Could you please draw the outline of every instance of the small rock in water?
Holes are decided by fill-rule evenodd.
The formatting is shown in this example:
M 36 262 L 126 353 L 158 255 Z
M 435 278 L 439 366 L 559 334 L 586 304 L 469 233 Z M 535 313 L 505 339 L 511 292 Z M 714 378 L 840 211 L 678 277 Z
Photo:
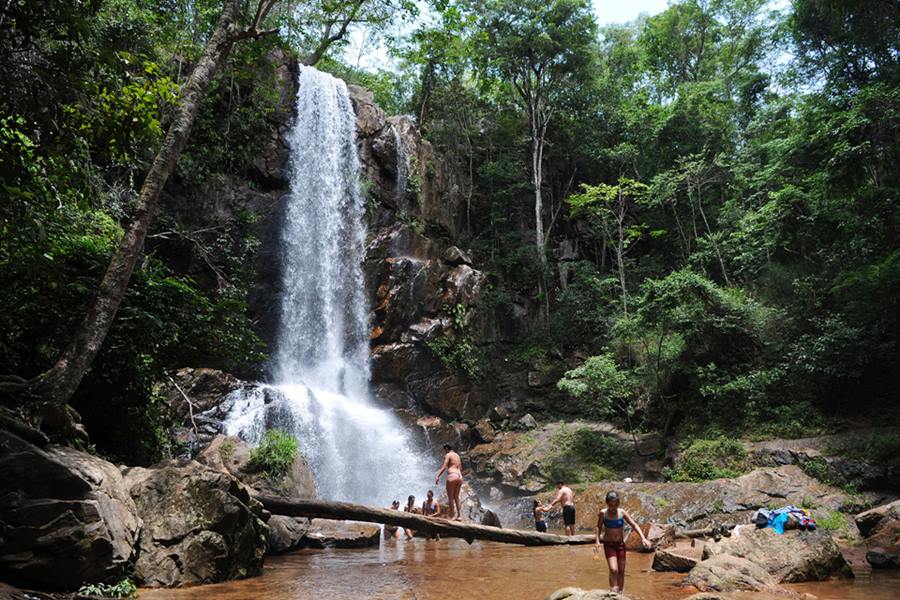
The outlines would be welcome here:
M 623 482 L 628 483 L 633 483 L 633 478 L 629 477 L 625 477 L 623 480 Z

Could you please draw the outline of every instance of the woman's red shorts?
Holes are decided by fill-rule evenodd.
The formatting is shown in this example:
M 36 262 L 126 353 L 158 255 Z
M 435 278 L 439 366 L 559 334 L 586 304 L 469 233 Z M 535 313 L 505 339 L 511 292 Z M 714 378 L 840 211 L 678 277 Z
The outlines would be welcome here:
M 626 547 L 623 541 L 618 543 L 604 543 L 604 553 L 607 559 L 613 557 L 617 558 L 620 563 L 626 559 Z

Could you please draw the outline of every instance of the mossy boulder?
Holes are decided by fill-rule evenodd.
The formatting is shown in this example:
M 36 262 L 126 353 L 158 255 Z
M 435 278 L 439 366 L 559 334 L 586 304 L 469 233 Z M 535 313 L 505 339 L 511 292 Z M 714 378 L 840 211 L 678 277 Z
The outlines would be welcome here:
M 251 497 L 248 488 L 228 474 L 214 470 L 195 461 L 183 463 L 172 462 L 153 469 L 131 468 L 124 472 L 125 482 L 144 522 L 139 539 L 139 551 L 133 573 L 143 584 L 152 587 L 170 587 L 218 582 L 257 575 L 261 572 L 267 545 L 268 530 L 262 505 Z

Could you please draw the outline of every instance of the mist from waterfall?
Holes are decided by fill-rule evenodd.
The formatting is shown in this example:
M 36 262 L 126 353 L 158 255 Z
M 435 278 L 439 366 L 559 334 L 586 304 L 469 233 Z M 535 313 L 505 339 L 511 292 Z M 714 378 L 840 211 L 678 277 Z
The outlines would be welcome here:
M 290 151 L 289 170 L 290 190 L 286 202 L 280 241 L 282 288 L 279 325 L 272 369 L 273 384 L 233 393 L 225 431 L 256 445 L 266 430 L 275 427 L 290 431 L 296 438 L 314 473 L 321 498 L 384 504 L 404 494 L 419 493 L 428 481 L 412 440 L 394 414 L 374 405 L 369 388 L 369 325 L 362 267 L 365 249 L 364 199 L 360 189 L 355 117 L 345 82 L 312 68 L 300 66 L 295 123 L 287 137 Z

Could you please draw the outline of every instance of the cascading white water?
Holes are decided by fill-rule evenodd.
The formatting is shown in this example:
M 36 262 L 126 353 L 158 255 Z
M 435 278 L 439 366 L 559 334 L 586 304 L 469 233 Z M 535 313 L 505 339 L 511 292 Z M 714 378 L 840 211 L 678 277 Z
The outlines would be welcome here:
M 392 130 L 395 144 L 396 158 L 396 184 L 394 196 L 397 206 L 404 206 L 403 201 L 407 193 L 407 181 L 408 161 L 406 148 L 404 139 L 400 133 L 396 122 L 392 124 Z
M 274 384 L 235 392 L 225 426 L 226 433 L 239 436 L 256 445 L 266 430 L 275 427 L 290 431 L 297 439 L 315 474 L 319 495 L 328 499 L 384 504 L 397 497 L 419 491 L 427 481 L 410 437 L 392 413 L 373 405 L 369 388 L 368 314 L 362 268 L 366 232 L 363 220 L 364 202 L 360 189 L 354 113 L 345 83 L 312 67 L 300 67 L 296 121 L 287 138 L 290 149 L 290 192 L 287 198 L 281 238 L 282 293 L 280 318 L 273 364 Z

